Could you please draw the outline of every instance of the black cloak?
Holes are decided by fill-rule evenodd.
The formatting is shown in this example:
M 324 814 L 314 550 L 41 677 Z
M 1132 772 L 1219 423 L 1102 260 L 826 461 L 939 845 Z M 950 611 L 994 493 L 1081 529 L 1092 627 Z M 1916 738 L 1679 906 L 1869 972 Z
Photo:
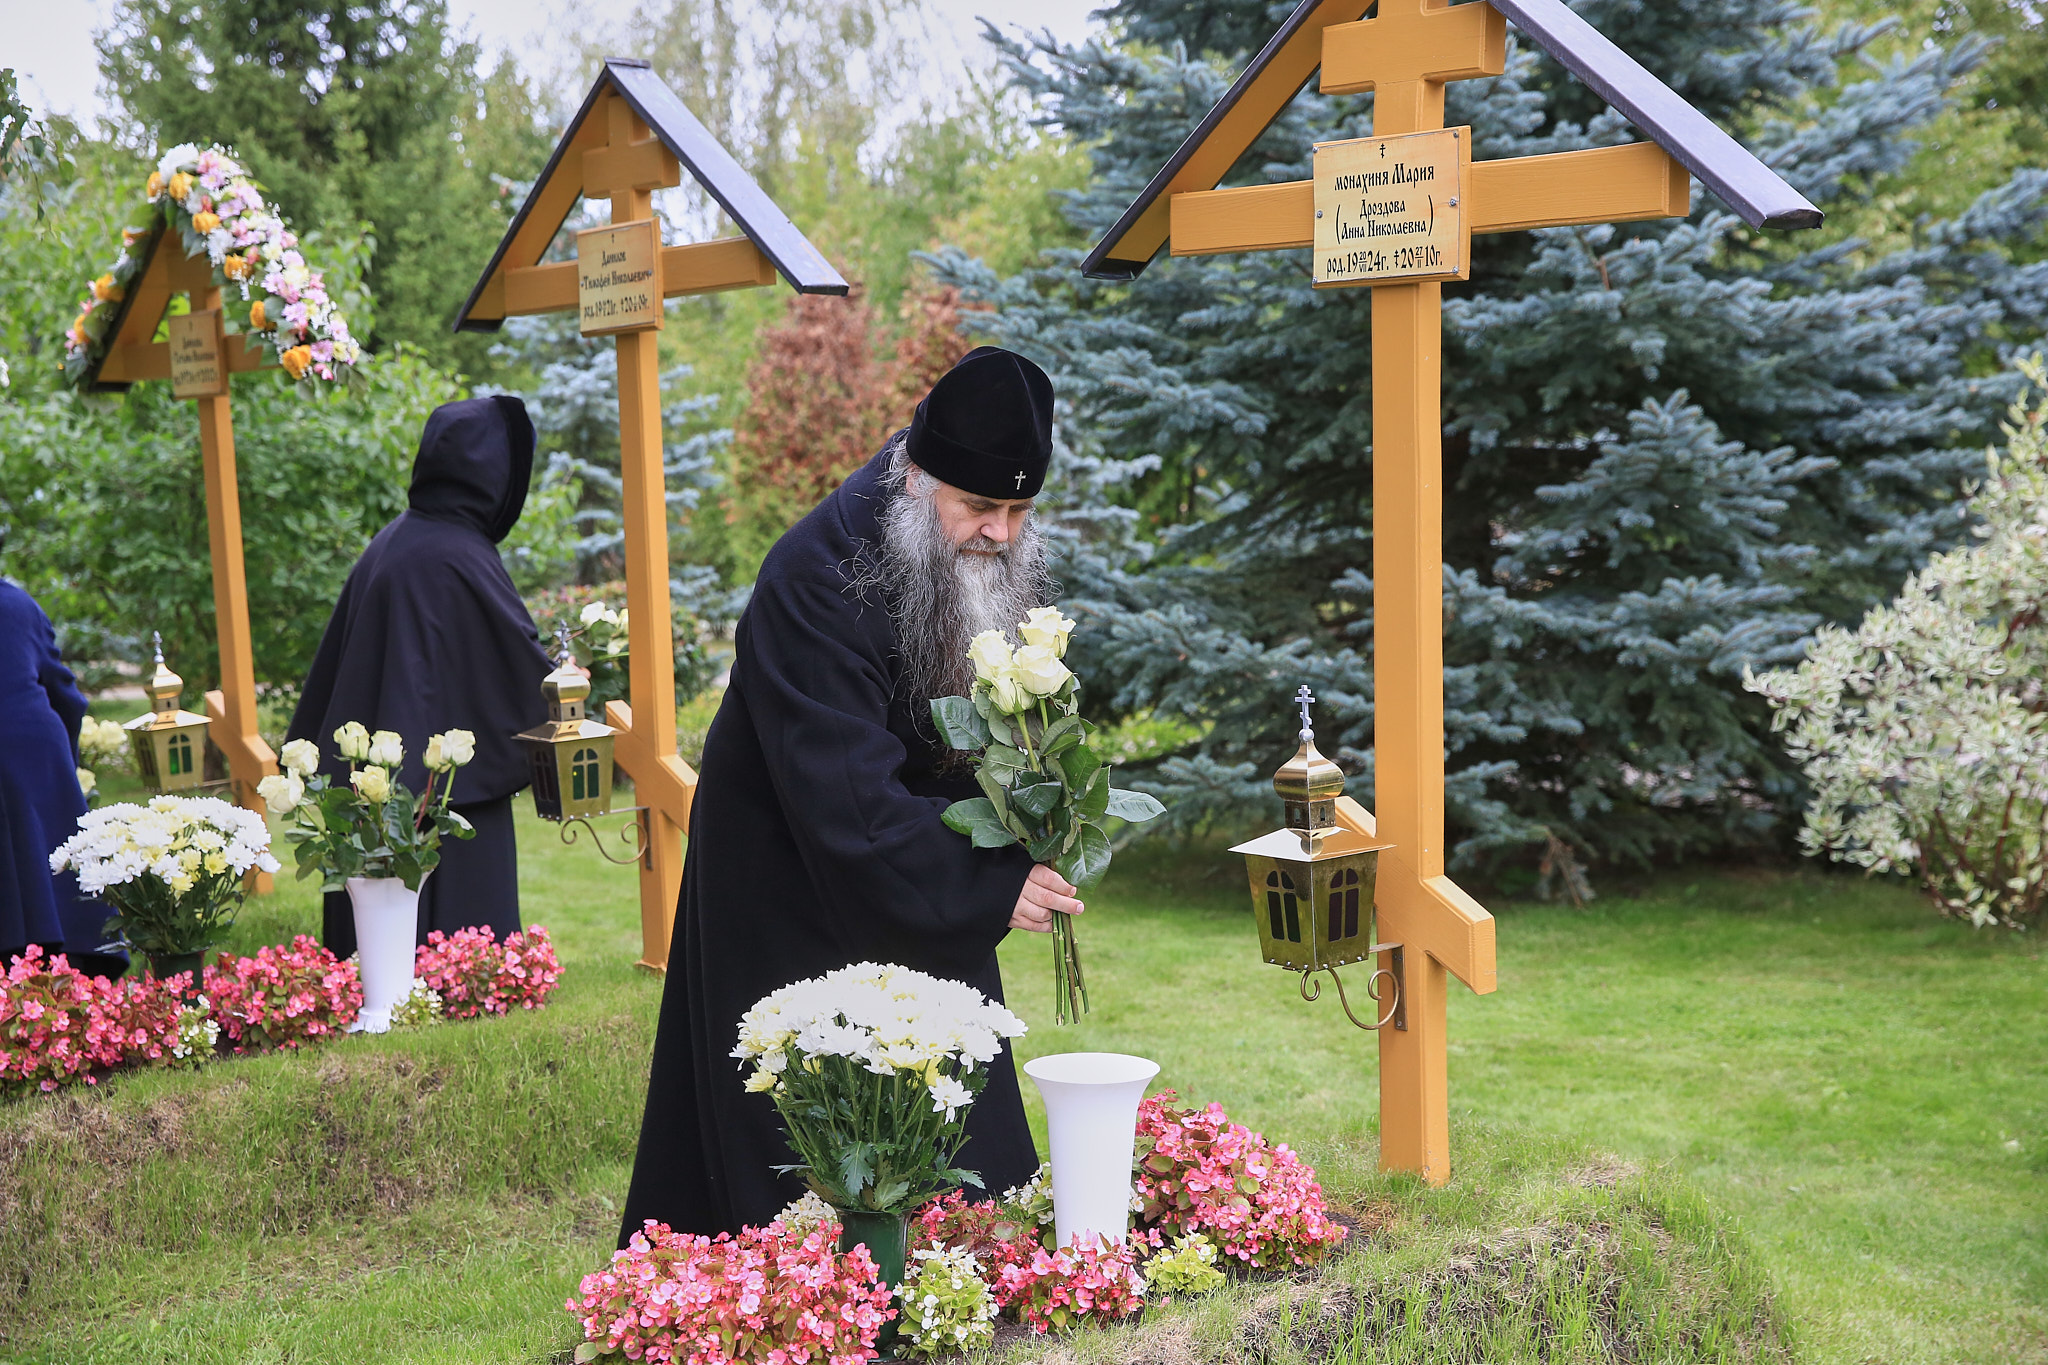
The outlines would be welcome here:
M 51 622 L 32 597 L 17 585 L 0 578 L 0 698 L 7 699 L 0 707 L 0 971 L 31 943 L 69 955 L 72 965 L 98 975 L 117 976 L 127 966 L 125 953 L 97 951 L 108 937 L 102 930 L 112 911 L 102 901 L 80 895 L 74 873 L 51 874 L 48 859 L 56 847 L 72 835 L 87 806 L 77 778 L 78 735 L 88 704 L 59 655 Z
M 883 457 L 878 455 L 779 540 L 763 564 L 750 604 L 737 625 L 730 685 L 706 738 L 646 1107 L 620 1243 L 650 1218 L 700 1235 L 766 1223 L 803 1189 L 797 1176 L 776 1177 L 772 1166 L 793 1162 L 769 1097 L 744 1092 L 740 1066 L 730 1057 L 742 1013 L 773 990 L 859 961 L 894 963 L 966 983 L 1001 1000 L 996 951 L 1032 863 L 1023 849 L 979 850 L 940 822 L 945 807 L 977 791 L 970 775 L 934 771 L 945 755 L 902 691 L 894 625 L 883 603 L 850 587 L 843 569 L 877 539 Z M 970 1115 L 961 1161 L 995 1194 L 1028 1178 L 1038 1165 L 1007 1046 Z
M 529 785 L 527 761 L 512 736 L 546 719 L 539 683 L 553 666 L 539 643 L 536 629 L 495 547 L 517 522 L 528 491 L 536 434 L 520 400 L 500 395 L 444 404 L 426 422 L 409 490 L 409 510 L 380 531 L 352 570 L 321 641 L 286 737 L 318 744 L 329 776 L 344 778 L 349 766 L 335 755 L 333 733 L 348 721 L 401 734 L 406 754 L 400 780 L 416 794 L 424 787 L 424 750 L 431 735 L 459 727 L 476 735 L 475 759 L 454 774 L 454 808 L 478 827 L 470 841 L 443 840 L 440 865 L 421 889 L 419 934 L 488 925 L 502 936 L 520 928 L 511 796 Z M 344 958 L 356 949 L 352 913 L 345 892 L 326 897 L 323 942 Z

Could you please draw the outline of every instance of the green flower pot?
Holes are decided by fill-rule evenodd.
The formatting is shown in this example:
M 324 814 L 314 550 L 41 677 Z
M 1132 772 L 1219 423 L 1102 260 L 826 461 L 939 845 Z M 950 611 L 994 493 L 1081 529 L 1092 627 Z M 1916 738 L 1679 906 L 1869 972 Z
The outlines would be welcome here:
M 904 1280 L 907 1243 L 907 1214 L 855 1210 L 838 1210 L 842 1231 L 839 1241 L 839 1252 L 846 1253 L 864 1244 L 878 1269 L 880 1281 L 894 1292 Z M 890 1359 L 901 1317 L 883 1324 L 876 1341 L 876 1349 L 884 1359 Z
M 184 972 L 191 973 L 191 982 L 187 995 L 195 995 L 200 992 L 203 978 L 204 951 L 183 953 L 153 954 L 148 955 L 148 966 L 150 975 L 159 980 L 165 980 Z

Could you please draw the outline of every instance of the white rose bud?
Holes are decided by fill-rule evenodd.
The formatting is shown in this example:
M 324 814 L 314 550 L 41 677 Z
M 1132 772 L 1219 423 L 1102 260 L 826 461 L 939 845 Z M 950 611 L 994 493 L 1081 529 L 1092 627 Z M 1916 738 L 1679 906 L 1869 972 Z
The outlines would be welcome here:
M 302 802 L 305 790 L 303 781 L 297 774 L 289 773 L 267 776 L 258 783 L 258 793 L 271 812 L 280 815 L 288 814 Z
M 1068 640 L 1075 625 L 1074 621 L 1063 616 L 1056 606 L 1033 608 L 1019 627 L 1019 634 L 1026 646 L 1041 646 L 1051 650 L 1054 657 L 1063 659 L 1067 650 Z
M 974 665 L 978 679 L 991 683 L 1011 664 L 1012 650 L 1002 631 L 990 630 L 977 635 L 970 644 L 968 655 Z
M 373 766 L 361 769 L 351 774 L 351 783 L 362 798 L 371 804 L 381 804 L 389 800 L 391 793 L 391 783 L 389 774 L 384 768 Z
M 991 702 L 997 710 L 1007 715 L 1016 715 L 1026 710 L 1033 704 L 1033 700 L 1020 682 L 1014 669 L 1007 667 L 988 681 Z
M 1058 692 L 1073 675 L 1049 647 L 1042 645 L 1029 645 L 1017 651 L 1013 667 L 1013 671 L 1020 685 L 1035 697 L 1048 697 Z
M 587 627 L 599 621 L 616 624 L 617 617 L 606 604 L 600 601 L 594 601 L 585 605 L 580 614 L 580 622 Z
M 283 747 L 280 757 L 280 764 L 286 771 L 302 778 L 309 777 L 318 770 L 319 762 L 318 747 L 306 739 L 288 741 Z
M 366 728 L 360 722 L 350 721 L 333 733 L 338 752 L 344 759 L 356 762 L 368 759 L 371 738 Z
M 75 770 L 82 795 L 91 795 L 96 787 L 96 776 L 92 770 L 80 767 Z
M 442 751 L 443 736 L 438 735 L 430 737 L 423 759 L 424 765 L 431 772 L 447 771 L 451 765 L 446 760 Z
M 367 761 L 381 766 L 394 768 L 402 765 L 404 749 L 401 736 L 395 732 L 380 729 L 371 738 L 367 754 Z

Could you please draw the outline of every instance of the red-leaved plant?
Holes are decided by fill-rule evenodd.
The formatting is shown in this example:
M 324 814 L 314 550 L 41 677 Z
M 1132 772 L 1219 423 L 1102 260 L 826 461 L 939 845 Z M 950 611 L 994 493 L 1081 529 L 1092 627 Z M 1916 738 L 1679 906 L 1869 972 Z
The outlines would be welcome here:
M 341 960 L 308 935 L 297 935 L 289 947 L 263 947 L 252 958 L 221 953 L 216 964 L 206 967 L 203 987 L 213 1006 L 213 1015 L 237 1050 L 295 1049 L 309 1041 L 344 1033 L 360 1011 L 364 996 L 355 963 Z
M 587 1340 L 575 1351 L 578 1363 L 616 1356 L 663 1365 L 725 1365 L 729 1362 L 761 1362 L 776 1365 L 857 1365 L 873 1358 L 876 1335 L 893 1314 L 890 1295 L 864 1245 L 838 1254 L 839 1223 L 829 1221 L 798 1238 L 778 1223 L 712 1238 L 676 1232 L 650 1219 L 604 1269 L 584 1277 L 567 1310 L 578 1318 Z
M 501 945 L 489 927 L 460 929 L 453 935 L 431 930 L 427 944 L 416 949 L 415 977 L 440 995 L 446 1019 L 472 1018 L 484 1013 L 505 1014 L 514 1008 L 535 1009 L 544 1005 L 563 973 L 545 926 L 512 932 Z

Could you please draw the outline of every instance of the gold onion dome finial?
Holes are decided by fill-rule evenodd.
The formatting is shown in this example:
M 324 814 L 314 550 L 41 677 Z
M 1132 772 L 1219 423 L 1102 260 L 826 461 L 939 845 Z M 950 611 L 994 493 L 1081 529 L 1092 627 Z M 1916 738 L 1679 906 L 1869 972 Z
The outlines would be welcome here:
M 153 645 L 155 670 L 147 689 L 153 703 L 153 710 L 159 713 L 178 710 L 182 692 L 182 678 L 169 669 L 163 657 L 160 632 L 153 632 Z
M 574 654 L 568 642 L 568 631 L 564 628 L 558 631 L 558 666 L 543 679 L 543 696 L 552 709 L 584 702 L 591 692 L 590 680 L 576 665 Z M 553 719 L 560 720 L 567 718 L 557 713 Z
M 1291 828 L 1325 823 L 1314 808 L 1322 803 L 1330 803 L 1344 791 L 1345 777 L 1342 768 L 1316 750 L 1309 708 L 1314 698 L 1305 684 L 1294 697 L 1300 707 L 1302 723 L 1297 753 L 1277 770 L 1273 779 L 1273 787 L 1287 808 Z

